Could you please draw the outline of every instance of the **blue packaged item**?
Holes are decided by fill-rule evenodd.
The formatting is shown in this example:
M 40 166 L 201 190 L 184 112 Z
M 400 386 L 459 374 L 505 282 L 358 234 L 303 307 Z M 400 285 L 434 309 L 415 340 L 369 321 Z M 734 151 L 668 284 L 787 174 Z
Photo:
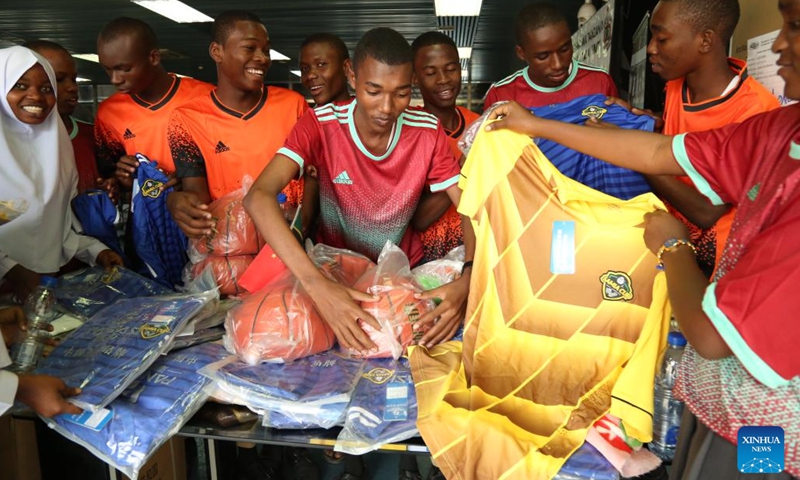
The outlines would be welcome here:
M 244 405 L 264 415 L 264 425 L 276 428 L 329 428 L 341 423 L 364 361 L 343 357 L 333 350 L 323 353 L 286 363 L 264 363 L 252 366 L 239 361 L 232 357 L 205 368 L 202 372 L 214 380 L 217 388 L 223 393 L 223 400 Z
M 201 368 L 228 355 L 221 344 L 207 343 L 161 357 L 142 375 L 106 408 L 93 415 L 60 415 L 44 421 L 61 434 L 85 447 L 96 456 L 133 479 L 138 478 L 139 471 L 153 453 L 188 421 L 207 399 L 209 380 L 197 372 Z
M 553 480 L 617 480 L 621 477 L 618 472 L 613 466 L 601 453 L 588 443 L 584 443 L 581 447 L 572 454 L 567 460 Z
M 176 335 L 190 319 L 215 297 L 216 292 L 208 292 L 200 294 L 177 295 L 123 299 L 97 313 L 87 322 L 71 334 L 44 359 L 40 363 L 35 373 L 51 375 L 60 378 L 69 385 L 81 387 L 82 391 L 78 396 L 69 398 L 71 402 L 86 410 L 94 412 L 106 406 L 164 353 L 168 350 Z
M 397 360 L 391 359 L 371 359 L 367 361 L 353 393 L 351 402 L 348 408 L 344 427 L 337 438 L 334 450 L 350 454 L 360 455 L 377 449 L 385 444 L 403 441 L 418 435 L 416 426 L 417 414 L 417 405 L 415 389 L 407 359 L 401 358 Z
M 536 139 L 536 143 L 542 152 L 561 173 L 589 187 L 620 199 L 627 200 L 652 190 L 642 174 L 616 166 L 568 148 L 562 145 L 547 139 Z M 576 98 L 568 102 L 530 109 L 538 116 L 545 118 L 581 125 L 593 117 L 626 129 L 634 129 L 646 131 L 653 131 L 654 119 L 646 115 L 636 115 L 618 105 L 605 105 L 606 95 L 588 95 Z
M 106 306 L 124 298 L 135 298 L 169 294 L 174 292 L 154 281 L 122 267 L 114 267 L 107 271 L 98 265 L 61 276 L 55 291 L 60 305 L 69 312 L 77 314 L 85 318 L 89 318 Z
M 143 155 L 137 153 L 136 157 L 139 164 L 133 186 L 131 209 L 134 247 L 137 255 L 145 265 L 143 274 L 147 274 L 163 285 L 171 288 L 182 283 L 182 270 L 188 259 L 186 252 L 188 244 L 186 237 L 171 216 L 167 208 L 167 196 L 173 189 L 160 190 L 170 179 L 158 168 L 156 161 L 152 161 Z
M 90 189 L 76 196 L 71 203 L 73 212 L 81 224 L 84 235 L 94 237 L 123 257 L 124 255 L 115 226 L 120 220 L 120 214 L 116 206 L 109 197 L 106 191 L 98 189 Z

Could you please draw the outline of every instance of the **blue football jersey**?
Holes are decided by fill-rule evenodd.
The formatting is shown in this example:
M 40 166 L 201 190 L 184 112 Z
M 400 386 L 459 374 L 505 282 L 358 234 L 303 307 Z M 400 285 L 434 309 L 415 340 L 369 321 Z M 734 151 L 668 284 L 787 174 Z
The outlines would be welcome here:
M 158 169 L 157 161 L 151 161 L 141 154 L 136 154 L 139 165 L 137 172 L 137 177 L 134 181 L 131 211 L 135 251 L 145 266 L 141 273 L 148 275 L 170 288 L 182 283 L 181 276 L 183 268 L 188 260 L 186 252 L 188 243 L 186 237 L 172 218 L 167 208 L 167 196 L 174 189 L 170 188 L 162 192 L 160 188 L 168 182 L 168 177 Z
M 97 189 L 90 189 L 76 196 L 71 203 L 73 212 L 83 227 L 83 234 L 96 238 L 118 254 L 123 255 L 122 248 L 117 234 L 115 225 L 119 220 L 119 212 L 105 191 Z
M 650 192 L 651 188 L 641 173 L 615 166 L 603 161 L 568 148 L 562 145 L 547 139 L 536 139 L 536 143 L 545 156 L 565 175 L 589 187 L 620 199 L 627 200 L 644 193 Z M 653 131 L 654 119 L 645 115 L 634 115 L 623 107 L 616 105 L 605 105 L 606 95 L 589 95 L 576 98 L 569 102 L 530 109 L 539 117 L 582 125 L 591 117 L 616 125 L 622 128 Z

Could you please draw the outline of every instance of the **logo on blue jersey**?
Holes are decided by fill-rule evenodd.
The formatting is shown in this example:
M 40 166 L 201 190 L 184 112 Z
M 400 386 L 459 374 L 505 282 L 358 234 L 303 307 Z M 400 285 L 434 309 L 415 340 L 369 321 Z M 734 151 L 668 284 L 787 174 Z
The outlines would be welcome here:
M 141 192 L 143 196 L 155 199 L 159 197 L 162 192 L 161 188 L 164 184 L 162 182 L 152 179 L 146 179 L 141 188 Z
M 581 113 L 583 117 L 590 117 L 594 118 L 598 120 L 602 119 L 603 117 L 608 111 L 606 108 L 594 105 L 590 105 L 583 109 Z
M 170 332 L 170 328 L 168 325 L 160 324 L 148 323 L 140 327 L 140 334 L 143 339 L 148 340 L 164 335 Z
M 343 171 L 339 174 L 333 179 L 333 183 L 336 184 L 351 185 L 354 183 L 353 182 L 346 171 L 347 170 Z
M 737 461 L 739 471 L 743 473 L 780 473 L 784 470 L 785 456 L 784 431 L 781 427 L 771 426 L 747 426 L 739 428 L 737 435 Z
M 603 299 L 611 301 L 629 301 L 634 298 L 634 294 L 631 279 L 629 275 L 623 272 L 608 271 L 599 277 L 602 287 L 602 293 Z
M 375 384 L 381 385 L 385 383 L 391 379 L 394 375 L 394 370 L 390 370 L 382 367 L 377 367 L 361 375 L 366 379 Z

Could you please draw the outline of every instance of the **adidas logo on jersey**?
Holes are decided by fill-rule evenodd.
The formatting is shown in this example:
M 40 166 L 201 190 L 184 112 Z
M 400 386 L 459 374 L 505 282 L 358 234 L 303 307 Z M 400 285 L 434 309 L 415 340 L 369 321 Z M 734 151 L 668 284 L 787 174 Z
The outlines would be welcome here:
M 348 174 L 345 169 L 345 171 L 343 171 L 339 174 L 333 179 L 333 183 L 335 184 L 352 185 L 353 183 Z
M 123 138 L 126 140 L 130 140 L 136 137 L 136 136 L 130 129 L 126 128 L 125 133 L 124 131 Z
M 230 148 L 227 146 L 221 141 L 219 141 L 215 148 L 215 153 L 217 154 L 225 152 L 230 151 Z

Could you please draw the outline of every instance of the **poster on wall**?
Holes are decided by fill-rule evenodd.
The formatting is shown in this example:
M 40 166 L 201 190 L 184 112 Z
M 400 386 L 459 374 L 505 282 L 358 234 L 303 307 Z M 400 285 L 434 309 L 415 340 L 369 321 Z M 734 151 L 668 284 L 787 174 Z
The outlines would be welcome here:
M 610 0 L 601 8 L 580 28 L 572 36 L 574 52 L 573 58 L 584 64 L 600 68 L 606 71 L 610 69 L 614 13 L 614 6 L 615 0 Z
M 647 12 L 633 35 L 632 41 L 633 53 L 631 60 L 631 66 L 629 84 L 629 96 L 632 106 L 640 109 L 644 109 L 645 93 L 645 87 L 647 63 L 647 50 L 649 26 L 650 13 Z
M 778 74 L 778 66 L 776 65 L 779 55 L 772 52 L 771 47 L 780 30 L 775 31 L 749 39 L 747 43 L 748 47 L 747 61 L 749 74 L 763 85 L 775 95 L 779 100 L 782 106 L 792 104 L 797 102 L 785 97 L 784 92 L 785 81 Z

